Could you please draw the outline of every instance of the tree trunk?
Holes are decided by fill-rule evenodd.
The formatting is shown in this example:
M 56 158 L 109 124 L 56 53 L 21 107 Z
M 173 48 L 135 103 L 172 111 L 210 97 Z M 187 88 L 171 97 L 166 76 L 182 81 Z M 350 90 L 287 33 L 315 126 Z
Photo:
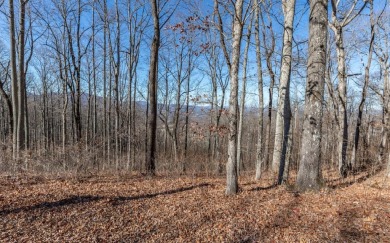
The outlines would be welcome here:
M 347 98 L 347 79 L 345 59 L 345 52 L 344 43 L 343 28 L 349 24 L 365 7 L 368 1 L 364 1 L 364 3 L 356 15 L 351 15 L 356 6 L 357 1 L 354 1 L 349 11 L 340 11 L 339 8 L 340 1 L 331 1 L 332 8 L 332 21 L 330 22 L 330 26 L 334 33 L 336 41 L 336 47 L 338 63 L 337 67 L 338 71 L 338 109 L 338 119 L 339 123 L 338 140 L 338 156 L 339 172 L 342 177 L 346 177 L 349 169 L 350 165 L 348 165 L 346 159 L 346 155 L 348 143 Z M 342 16 L 337 16 L 343 12 L 347 13 Z
M 275 74 L 273 70 L 272 58 L 275 50 L 276 43 L 272 25 L 272 21 L 270 17 L 270 13 L 266 11 L 269 22 L 269 24 L 267 27 L 262 14 L 260 13 L 261 20 L 263 25 L 263 40 L 265 48 L 266 64 L 269 76 L 270 82 L 268 92 L 269 97 L 268 106 L 268 121 L 266 127 L 266 131 L 264 157 L 264 163 L 266 170 L 270 170 L 271 146 L 272 120 L 273 96 L 273 91 L 275 83 Z M 271 46 L 267 46 L 267 38 L 271 38 Z M 267 35 L 266 29 L 269 29 L 269 34 Z
M 192 65 L 192 61 L 191 56 L 188 56 L 188 75 L 186 85 L 186 109 L 185 116 L 186 114 L 185 121 L 185 129 L 184 148 L 184 159 L 182 163 L 182 173 L 186 173 L 187 158 L 188 152 L 188 141 L 189 121 L 189 112 L 190 92 L 190 85 L 191 77 Z M 192 53 L 192 48 L 191 51 L 190 53 Z
M 160 27 L 157 0 L 150 0 L 151 4 L 153 19 L 154 29 L 154 33 L 150 55 L 149 83 L 149 104 L 148 127 L 147 141 L 146 156 L 146 160 L 145 162 L 147 174 L 151 175 L 155 175 L 156 149 L 157 121 L 157 86 L 158 62 L 158 58 L 160 42 Z
M 13 160 L 18 159 L 19 156 L 18 151 L 18 145 L 17 141 L 18 133 L 18 118 L 19 110 L 18 102 L 19 104 L 18 97 L 18 78 L 17 74 L 16 45 L 15 25 L 14 2 L 13 0 L 9 0 L 10 25 L 10 51 L 11 73 L 11 82 L 12 96 L 13 118 L 13 135 L 12 139 L 13 143 Z
M 103 117 L 103 162 L 103 168 L 101 169 L 104 169 L 106 159 L 107 159 L 108 148 L 107 147 L 107 136 L 108 138 L 107 129 L 108 125 L 107 124 L 107 71 L 107 38 L 108 26 L 107 21 L 108 23 L 107 17 L 108 19 L 107 12 L 107 4 L 106 0 L 103 0 L 103 8 L 104 13 L 103 28 Z
M 294 124 L 290 122 L 290 127 L 288 137 L 286 153 L 285 158 L 285 167 L 283 171 L 283 175 L 281 180 L 282 181 L 278 181 L 279 184 L 286 184 L 288 181 L 291 163 L 293 150 L 294 142 L 294 133 L 297 128 L 297 119 L 299 115 L 298 110 L 298 105 L 297 103 L 295 109 L 294 114 L 295 112 Z M 279 175 L 279 180 L 280 180 L 280 176 Z
M 181 78 L 182 66 L 182 56 L 181 58 L 182 53 L 178 53 L 180 57 L 176 57 L 178 62 L 180 63 L 176 66 L 178 66 L 177 75 L 177 81 L 176 100 L 174 117 L 172 133 L 173 137 L 173 145 L 174 163 L 176 166 L 179 162 L 179 158 L 178 157 L 179 153 L 178 140 L 178 129 L 180 116 L 181 104 L 181 99 L 180 101 L 181 96 L 182 76 Z
M 276 119 L 275 140 L 272 165 L 273 172 L 279 175 L 278 181 L 281 182 L 282 179 L 280 175 L 283 175 L 283 171 L 285 166 L 285 161 L 289 132 L 291 116 L 290 99 L 290 78 L 291 70 L 292 48 L 293 26 L 295 7 L 295 0 L 283 0 L 282 6 L 284 15 L 284 24 L 283 47 L 281 70 L 279 89 L 278 105 Z
M 279 170 L 278 182 L 279 186 L 281 184 L 287 184 L 289 176 L 290 168 L 291 157 L 292 151 L 293 141 L 293 125 L 290 121 L 290 126 L 287 141 L 284 166 L 283 170 L 281 170 Z M 283 171 L 283 174 L 281 176 L 282 171 Z
M 7 106 L 9 117 L 9 125 L 11 133 L 13 132 L 13 109 L 11 97 L 6 93 L 3 86 L 5 85 L 3 83 L 0 79 L 0 94 L 5 103 L 6 107 Z M 5 79 L 6 81 L 8 75 L 7 75 Z M 4 116 L 3 116 L 4 118 L 6 117 Z
M 243 25 L 242 20 L 243 4 L 243 0 L 236 0 L 234 8 L 235 6 L 233 25 L 233 35 L 232 46 L 231 67 L 229 71 L 230 81 L 229 113 L 228 118 L 229 116 L 228 155 L 228 161 L 226 166 L 227 174 L 227 178 L 226 195 L 236 194 L 238 191 L 237 162 L 237 122 L 238 100 L 238 78 L 241 42 L 242 36 Z
M 241 159 L 241 151 L 243 120 L 244 116 L 246 91 L 247 76 L 247 72 L 248 54 L 250 43 L 251 33 L 252 21 L 251 21 L 248 27 L 247 39 L 245 48 L 244 53 L 243 71 L 242 84 L 242 89 L 240 105 L 239 114 L 238 134 L 237 147 L 237 172 L 238 176 L 240 174 L 241 164 L 242 164 Z
M 263 160 L 263 111 L 264 107 L 263 94 L 263 78 L 262 69 L 261 50 L 259 32 L 259 14 L 260 8 L 259 4 L 260 4 L 259 0 L 256 0 L 256 4 L 254 4 L 255 8 L 255 32 L 256 54 L 257 69 L 258 87 L 258 92 L 259 98 L 258 103 L 259 107 L 258 129 L 257 148 L 256 155 L 256 169 L 255 180 L 259 180 L 261 176 Z
M 325 77 L 326 63 L 327 37 L 327 0 L 310 0 L 309 38 L 309 57 L 307 65 L 307 77 L 305 97 L 305 103 L 303 129 L 301 151 L 301 159 L 297 179 L 297 187 L 299 191 L 315 190 L 319 190 L 321 186 L 320 170 L 321 150 L 321 141 L 322 135 L 321 131 L 323 108 L 323 101 Z
M 81 106 L 81 56 L 82 58 L 81 51 L 81 15 L 82 9 L 81 4 L 81 0 L 78 0 L 77 22 L 76 30 L 77 36 L 76 35 L 77 53 L 77 61 L 73 60 L 75 71 L 76 92 L 75 103 L 75 111 L 74 116 L 76 128 L 76 140 L 77 142 L 81 142 L 82 134 L 82 127 Z M 78 145 L 81 146 L 81 144 Z M 71 38 L 73 37 L 68 37 Z
M 385 161 L 386 159 L 386 153 L 390 155 L 389 147 L 390 148 L 389 144 L 390 138 L 390 80 L 389 76 L 390 72 L 389 71 L 390 67 L 388 63 L 387 64 L 388 58 L 385 53 L 386 58 L 380 57 L 381 63 L 381 67 L 383 71 L 384 88 L 383 93 L 383 116 L 382 123 L 383 129 L 380 148 L 379 154 L 379 158 L 380 162 Z M 390 157 L 389 155 L 388 162 L 388 174 L 390 177 Z
M 336 47 L 338 59 L 338 78 L 339 82 L 338 85 L 339 107 L 339 116 L 338 120 L 340 121 L 339 125 L 338 138 L 338 158 L 339 172 L 342 177 L 346 177 L 347 175 L 348 167 L 347 169 L 346 153 L 348 142 L 348 132 L 347 109 L 347 92 L 346 88 L 347 82 L 345 63 L 345 53 L 343 41 L 343 30 L 341 26 L 337 26 L 335 30 L 336 43 Z
M 85 151 L 88 152 L 89 148 L 88 149 L 89 145 L 90 130 L 91 117 L 92 109 L 92 74 L 93 72 L 90 64 L 88 64 L 88 78 L 87 82 L 88 88 L 87 110 L 87 116 L 85 124 Z
M 359 106 L 357 121 L 355 132 L 354 142 L 352 150 L 351 160 L 351 164 L 352 168 L 355 168 L 356 162 L 356 155 L 358 148 L 359 143 L 361 126 L 363 114 L 364 107 L 367 94 L 368 84 L 369 86 L 370 73 L 371 61 L 372 59 L 375 34 L 374 31 L 375 25 L 373 17 L 373 2 L 371 2 L 370 7 L 370 14 L 371 32 L 371 36 L 370 40 L 369 51 L 366 65 L 365 69 L 364 86 L 363 84 L 362 95 L 361 100 Z
M 115 156 L 116 170 L 120 169 L 119 168 L 119 130 L 120 109 L 119 98 L 119 91 L 120 61 L 121 63 L 120 56 L 120 26 L 119 11 L 118 2 L 117 0 L 115 1 L 116 17 L 116 32 L 117 30 L 116 37 L 116 62 L 114 61 L 114 57 L 112 57 L 112 58 L 115 63 L 114 64 L 114 79 L 115 84 L 114 84 L 115 106 Z

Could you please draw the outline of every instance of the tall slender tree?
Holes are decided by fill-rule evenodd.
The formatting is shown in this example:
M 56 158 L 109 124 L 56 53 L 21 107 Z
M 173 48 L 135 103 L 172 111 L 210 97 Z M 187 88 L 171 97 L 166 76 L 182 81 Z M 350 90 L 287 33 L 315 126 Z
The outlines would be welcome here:
M 292 51 L 293 26 L 295 11 L 295 0 L 282 0 L 282 6 L 284 17 L 283 51 L 282 56 L 281 73 L 279 85 L 279 90 L 278 105 L 276 119 L 275 140 L 272 165 L 273 171 L 278 174 L 278 184 L 282 183 L 283 174 L 285 166 L 285 162 L 287 147 L 288 137 L 290 126 L 291 115 L 290 98 L 290 79 L 291 73 Z
M 266 65 L 269 77 L 268 98 L 269 96 L 268 103 L 268 121 L 266 125 L 265 144 L 264 155 L 264 163 L 266 170 L 270 169 L 271 149 L 272 120 L 273 96 L 276 76 L 274 70 L 274 66 L 272 62 L 274 56 L 276 44 L 276 40 L 275 35 L 273 28 L 271 16 L 270 9 L 272 5 L 272 2 L 262 3 L 265 9 L 265 13 L 268 20 L 268 24 L 266 24 L 263 14 L 260 11 L 260 16 L 262 23 L 263 29 L 262 33 L 265 56 L 266 61 Z M 269 44 L 267 40 L 271 40 Z
M 16 48 L 16 42 L 15 23 L 14 2 L 13 0 L 9 0 L 9 5 L 10 27 L 9 31 L 10 41 L 10 52 L 11 74 L 12 97 L 13 117 L 13 159 L 17 159 L 19 155 L 18 150 L 18 145 L 17 140 L 18 134 L 17 132 L 19 108 L 18 103 L 18 81 L 17 71 Z
M 242 77 L 242 87 L 240 104 L 239 113 L 238 131 L 237 148 L 237 173 L 239 176 L 240 172 L 240 168 L 242 164 L 241 151 L 242 136 L 244 113 L 245 115 L 245 101 L 246 95 L 247 77 L 247 73 L 248 55 L 250 44 L 251 34 L 252 22 L 253 18 L 251 18 L 251 20 L 247 28 L 246 41 L 246 45 L 245 45 L 243 66 Z
M 150 0 L 151 7 L 153 19 L 154 32 L 151 49 L 150 56 L 149 79 L 149 85 L 148 89 L 149 97 L 148 103 L 149 102 L 148 126 L 147 143 L 145 163 L 147 174 L 151 175 L 155 175 L 156 161 L 156 147 L 157 125 L 157 83 L 158 63 L 160 40 L 160 21 L 157 0 Z
M 364 81 L 362 92 L 362 96 L 359 104 L 358 113 L 355 131 L 354 140 L 351 157 L 351 165 L 353 169 L 356 164 L 357 155 L 357 151 L 359 144 L 360 135 L 363 116 L 364 107 L 367 95 L 368 88 L 370 79 L 370 71 L 373 53 L 373 49 L 375 36 L 375 25 L 373 7 L 374 0 L 370 0 L 370 32 L 369 47 L 367 60 L 365 68 Z
M 228 195 L 236 194 L 238 191 L 237 158 L 237 142 L 238 102 L 238 75 L 240 62 L 241 44 L 244 21 L 243 23 L 243 0 L 237 0 L 234 4 L 234 10 L 232 14 L 232 52 L 230 57 L 226 47 L 222 25 L 223 25 L 220 13 L 218 0 L 214 0 L 215 11 L 218 15 L 220 38 L 221 45 L 224 51 L 224 53 L 229 70 L 230 84 L 229 109 L 228 120 L 229 118 L 228 153 L 228 160 L 226 165 L 227 177 L 226 182 L 227 184 L 225 193 Z
M 342 177 L 346 177 L 348 170 L 347 158 L 348 134 L 347 98 L 347 80 L 345 48 L 344 41 L 344 30 L 347 25 L 365 8 L 367 1 L 364 1 L 363 5 L 357 13 L 354 13 L 357 4 L 359 0 L 354 0 L 346 14 L 340 16 L 340 0 L 331 0 L 332 17 L 330 23 L 330 28 L 334 33 L 336 41 L 336 46 L 338 65 L 338 75 L 337 73 L 338 81 L 338 119 L 339 123 L 338 142 L 338 156 L 339 172 Z
M 255 15 L 254 13 L 255 21 L 255 32 L 256 58 L 257 67 L 258 91 L 259 96 L 258 101 L 259 116 L 258 121 L 258 134 L 256 154 L 256 166 L 255 164 L 256 169 L 255 180 L 259 180 L 261 176 L 263 161 L 263 111 L 264 107 L 263 94 L 263 78 L 262 67 L 261 52 L 260 37 L 259 28 L 260 6 L 260 0 L 256 0 L 254 7 Z

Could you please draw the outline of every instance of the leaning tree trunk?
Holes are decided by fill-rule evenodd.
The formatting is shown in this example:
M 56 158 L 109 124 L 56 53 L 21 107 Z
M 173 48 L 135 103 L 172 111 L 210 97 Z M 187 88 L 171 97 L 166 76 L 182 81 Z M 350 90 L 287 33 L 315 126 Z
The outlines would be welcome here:
M 296 183 L 299 191 L 315 190 L 319 190 L 321 186 L 320 170 L 321 150 L 321 132 L 323 109 L 323 103 L 326 63 L 327 37 L 327 0 L 310 0 L 309 38 L 309 56 L 307 66 L 307 78 L 305 96 L 305 106 L 304 113 L 303 130 L 301 148 L 301 159 Z
M 295 8 L 295 0 L 283 0 L 282 4 L 284 16 L 284 26 L 283 45 L 282 62 L 279 89 L 278 107 L 277 110 L 276 119 L 275 140 L 272 165 L 273 172 L 278 174 L 278 183 L 282 183 L 282 178 L 285 166 L 285 160 L 291 115 L 290 98 L 289 91 L 290 93 L 290 78 L 291 70 L 292 48 L 293 24 Z

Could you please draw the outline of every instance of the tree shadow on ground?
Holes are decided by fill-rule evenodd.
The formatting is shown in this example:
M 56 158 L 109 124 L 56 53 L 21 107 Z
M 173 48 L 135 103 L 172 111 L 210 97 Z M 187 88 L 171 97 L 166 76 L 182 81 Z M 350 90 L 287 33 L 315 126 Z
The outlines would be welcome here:
M 135 200 L 148 199 L 156 197 L 162 195 L 168 195 L 191 190 L 198 188 L 212 186 L 212 184 L 206 183 L 201 183 L 201 184 L 184 187 L 179 188 L 155 193 L 138 195 L 134 196 L 120 196 L 116 197 L 94 196 L 90 195 L 78 196 L 74 195 L 67 198 L 56 201 L 48 202 L 47 201 L 33 205 L 28 206 L 24 206 L 16 208 L 6 209 L 0 210 L 0 216 L 5 216 L 10 214 L 14 214 L 42 209 L 47 209 L 49 210 L 71 205 L 83 204 L 96 201 L 107 199 L 111 202 L 112 205 L 116 205 L 121 202 Z
M 191 190 L 198 188 L 211 186 L 213 184 L 207 183 L 200 183 L 202 184 L 194 185 L 192 186 L 179 188 L 171 190 L 160 192 L 149 194 L 140 195 L 134 196 L 122 196 L 111 198 L 111 200 L 110 200 L 113 205 L 116 205 L 120 203 L 120 202 L 127 201 L 144 199 L 148 199 L 163 195 L 168 195 Z
M 104 197 L 87 195 L 85 196 L 72 196 L 67 198 L 52 202 L 44 202 L 37 204 L 29 206 L 25 206 L 17 208 L 1 210 L 0 212 L 0 216 L 4 216 L 10 214 L 22 212 L 27 211 L 31 211 L 41 209 L 51 209 L 65 206 L 70 205 L 81 204 L 104 199 Z
M 338 189 L 347 187 L 352 185 L 356 183 L 360 183 L 365 181 L 371 177 L 372 177 L 378 174 L 382 171 L 382 167 L 378 167 L 374 169 L 373 170 L 356 174 L 355 173 L 353 177 L 341 178 L 340 178 L 333 180 L 327 182 L 329 188 L 334 189 Z
M 272 185 L 264 187 L 258 187 L 252 188 L 248 191 L 258 191 L 269 190 L 277 187 L 277 184 L 272 184 Z

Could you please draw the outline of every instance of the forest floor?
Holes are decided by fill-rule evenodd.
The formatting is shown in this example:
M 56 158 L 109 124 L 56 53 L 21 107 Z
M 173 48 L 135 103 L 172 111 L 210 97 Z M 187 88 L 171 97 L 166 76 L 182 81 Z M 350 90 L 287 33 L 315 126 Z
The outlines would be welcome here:
M 228 197 L 224 195 L 225 177 L 190 177 L 159 176 L 152 178 L 147 178 L 137 175 L 96 175 L 88 177 L 50 177 L 26 175 L 0 175 L 0 242 L 168 242 L 334 242 L 390 242 L 390 179 L 384 179 L 383 172 L 369 178 L 366 172 L 340 180 L 334 172 L 323 175 L 327 178 L 327 187 L 319 193 L 297 193 L 289 186 L 273 187 L 270 178 L 256 182 L 248 175 L 240 178 L 240 194 Z

